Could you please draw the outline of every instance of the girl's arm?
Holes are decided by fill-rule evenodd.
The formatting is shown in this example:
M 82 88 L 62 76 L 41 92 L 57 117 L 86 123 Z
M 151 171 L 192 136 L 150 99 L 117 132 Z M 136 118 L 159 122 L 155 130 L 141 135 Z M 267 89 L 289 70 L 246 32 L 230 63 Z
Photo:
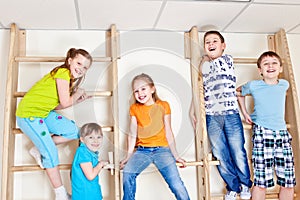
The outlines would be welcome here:
M 83 101 L 88 98 L 89 98 L 83 89 L 79 88 L 78 89 L 72 96 L 70 96 L 69 89 L 69 83 L 67 80 L 61 79 L 56 79 L 56 83 L 59 99 L 60 104 L 54 109 L 58 110 L 63 109 L 71 106 Z
M 237 88 L 237 95 L 239 106 L 240 104 L 241 111 L 243 115 L 246 122 L 246 123 L 251 124 L 253 123 L 251 118 L 247 111 L 245 103 L 245 96 L 242 96 L 241 93 L 241 86 Z
M 186 167 L 185 160 L 181 158 L 178 154 L 177 150 L 176 149 L 176 145 L 174 135 L 171 126 L 171 116 L 172 115 L 168 114 L 164 116 L 164 121 L 166 136 L 169 146 L 170 149 L 177 162 L 181 163 L 183 167 Z
M 91 162 L 81 163 L 80 162 L 80 166 L 84 174 L 88 180 L 93 180 L 99 173 L 104 166 L 108 164 L 108 162 L 104 161 L 99 161 L 99 163 L 94 167 L 93 167 Z
M 136 143 L 137 135 L 137 121 L 135 116 L 131 116 L 130 125 L 130 134 L 128 135 L 127 142 L 127 155 L 124 160 L 122 160 L 120 164 L 120 168 L 122 169 L 132 155 L 133 154 Z

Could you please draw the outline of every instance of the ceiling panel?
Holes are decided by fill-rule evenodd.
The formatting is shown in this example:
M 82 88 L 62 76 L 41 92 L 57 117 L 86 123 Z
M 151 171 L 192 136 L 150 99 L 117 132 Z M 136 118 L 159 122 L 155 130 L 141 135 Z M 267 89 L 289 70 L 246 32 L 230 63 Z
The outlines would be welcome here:
M 155 1 L 142 1 L 120 0 L 112 0 L 108 1 L 100 0 L 79 0 L 80 14 L 81 24 L 83 29 L 107 29 L 112 24 L 116 24 L 119 30 L 125 30 L 150 29 L 152 29 L 155 22 L 161 6 L 163 2 Z
M 107 30 L 111 24 L 116 24 L 118 29 L 122 31 L 133 30 L 159 30 L 188 31 L 191 27 L 196 25 L 200 31 L 205 31 L 211 29 L 215 29 L 226 32 L 263 33 L 274 33 L 280 28 L 285 28 L 287 33 L 300 34 L 300 0 L 253 0 L 247 3 L 237 2 L 236 3 L 230 2 L 213 1 L 185 0 L 0 0 L 0 29 L 9 28 L 10 23 L 15 22 L 22 29 L 26 29 L 67 30 L 71 29 L 78 30 Z
M 0 0 L 0 21 L 2 25 L 8 28 L 13 21 L 21 28 L 32 29 L 77 29 L 76 12 L 73 0 L 38 0 L 8 0 L 10 1 Z
M 216 27 L 216 29 L 221 30 L 247 5 L 247 3 L 220 3 L 222 2 L 214 3 L 207 3 L 193 1 L 185 2 L 176 2 L 172 1 L 167 3 L 165 8 L 159 20 L 156 28 L 163 29 L 179 30 L 184 31 L 188 30 L 195 25 L 199 27 L 199 30 L 206 30 L 210 27 Z
M 283 28 L 287 31 L 297 26 L 300 21 L 299 11 L 300 9 L 300 5 L 272 5 L 256 4 L 252 4 L 225 30 L 228 32 L 237 32 L 260 33 L 273 33 L 277 31 L 281 28 Z

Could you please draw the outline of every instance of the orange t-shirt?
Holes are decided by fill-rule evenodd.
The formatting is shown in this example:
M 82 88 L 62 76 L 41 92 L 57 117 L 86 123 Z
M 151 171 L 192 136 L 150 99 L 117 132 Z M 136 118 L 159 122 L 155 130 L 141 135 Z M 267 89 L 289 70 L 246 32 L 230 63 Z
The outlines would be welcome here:
M 164 101 L 157 100 L 153 105 L 149 106 L 137 103 L 131 105 L 130 110 L 130 116 L 135 116 L 137 120 L 137 139 L 136 146 L 152 147 L 161 146 L 167 147 L 168 143 L 166 137 L 164 122 L 164 116 L 170 114 L 171 112 L 168 102 Z

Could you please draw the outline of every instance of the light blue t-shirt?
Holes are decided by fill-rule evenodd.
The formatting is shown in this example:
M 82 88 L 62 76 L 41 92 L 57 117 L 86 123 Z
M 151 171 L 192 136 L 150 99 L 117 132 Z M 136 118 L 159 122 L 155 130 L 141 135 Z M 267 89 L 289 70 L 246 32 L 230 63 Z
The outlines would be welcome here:
M 205 106 L 207 115 L 221 115 L 234 114 L 239 112 L 238 107 L 236 93 L 236 79 L 233 62 L 233 58 L 229 55 L 225 54 L 209 62 L 203 63 L 202 68 L 203 81 L 204 93 Z
M 72 200 L 101 200 L 103 199 L 102 194 L 101 187 L 99 183 L 99 176 L 97 176 L 92 180 L 88 180 L 84 174 L 80 166 L 80 163 L 84 163 L 91 162 L 93 167 L 95 167 L 98 163 L 98 152 L 93 152 L 88 149 L 84 143 L 81 143 L 77 150 L 76 151 L 72 165 L 71 177 L 72 187 Z
M 278 85 L 271 85 L 267 84 L 262 80 L 257 80 L 251 81 L 242 86 L 242 96 L 249 94 L 251 94 L 254 100 L 254 111 L 251 115 L 251 118 L 254 123 L 260 126 L 273 130 L 286 130 L 286 123 L 284 118 L 285 114 L 285 102 L 287 89 L 289 88 L 289 82 L 283 79 L 279 79 Z

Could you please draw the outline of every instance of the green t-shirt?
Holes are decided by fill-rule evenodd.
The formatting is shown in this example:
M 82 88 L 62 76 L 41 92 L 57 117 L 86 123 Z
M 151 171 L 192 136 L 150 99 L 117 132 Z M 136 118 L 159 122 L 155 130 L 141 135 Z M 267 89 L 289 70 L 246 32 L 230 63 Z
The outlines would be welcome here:
M 19 104 L 16 112 L 16 116 L 21 118 L 34 117 L 43 117 L 41 118 L 47 117 L 50 111 L 56 108 L 59 104 L 59 99 L 56 84 L 56 79 L 62 79 L 70 81 L 70 71 L 64 68 L 60 68 L 53 77 L 49 73 L 36 83 L 26 94 Z

